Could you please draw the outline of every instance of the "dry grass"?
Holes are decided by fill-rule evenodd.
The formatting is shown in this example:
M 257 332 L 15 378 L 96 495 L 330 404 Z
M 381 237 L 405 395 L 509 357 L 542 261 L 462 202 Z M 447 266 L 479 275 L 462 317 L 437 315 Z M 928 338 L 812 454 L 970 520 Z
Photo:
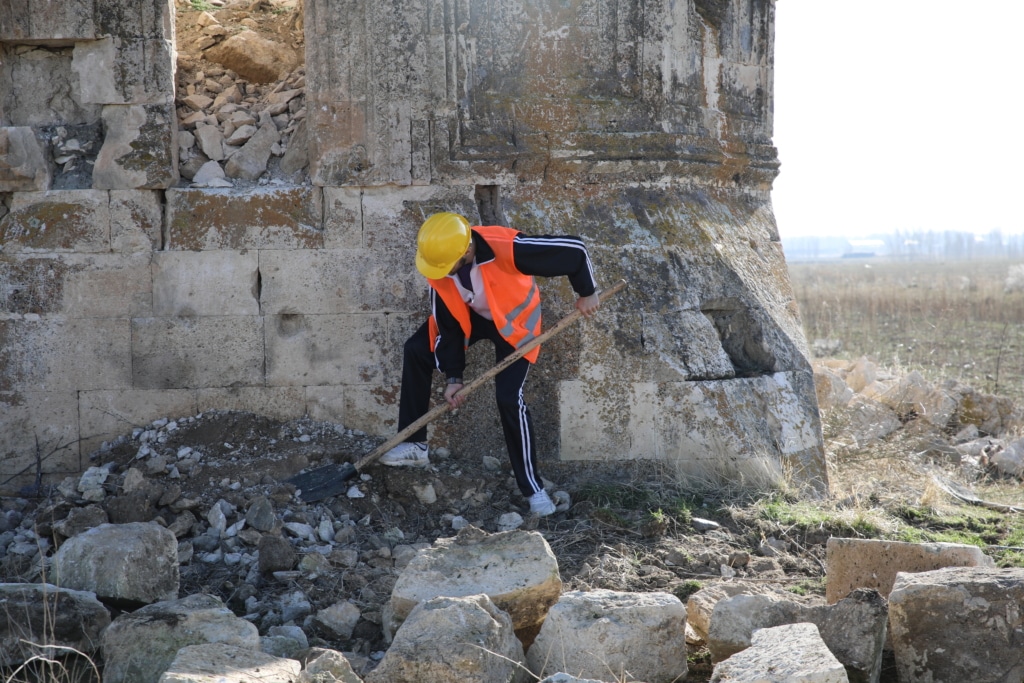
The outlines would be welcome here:
M 1003 292 L 1013 262 L 1003 261 L 928 262 L 924 263 L 842 261 L 825 263 L 795 263 L 788 268 L 809 343 L 817 339 L 840 341 L 843 349 L 834 355 L 843 358 L 871 357 L 882 365 L 908 370 L 917 369 L 930 381 L 958 380 L 985 392 L 1024 400 L 1024 292 Z

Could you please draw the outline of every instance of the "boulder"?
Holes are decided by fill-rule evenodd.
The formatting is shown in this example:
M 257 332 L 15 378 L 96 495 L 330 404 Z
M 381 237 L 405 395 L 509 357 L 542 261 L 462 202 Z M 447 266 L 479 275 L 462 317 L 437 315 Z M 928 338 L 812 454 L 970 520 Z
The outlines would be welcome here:
M 711 679 L 711 683 L 822 683 L 848 683 L 847 675 L 842 665 L 829 650 L 819 635 L 817 627 L 808 623 L 799 623 L 758 630 L 754 635 L 750 647 L 717 665 Z
M 203 53 L 204 57 L 233 71 L 243 78 L 254 83 L 268 83 L 278 79 L 295 67 L 299 60 L 295 52 L 286 46 L 264 38 L 251 31 L 242 31 Z
M 628 593 L 605 590 L 567 592 L 551 609 L 537 637 L 528 652 L 527 663 L 531 671 L 539 677 L 569 671 L 580 676 L 623 680 L 627 673 L 634 680 L 642 680 L 651 683 L 667 683 L 685 678 L 687 671 L 685 635 L 686 610 L 680 600 L 669 593 Z
M 939 543 L 913 543 L 867 539 L 829 538 L 826 547 L 826 602 L 835 603 L 857 588 L 871 588 L 876 590 L 884 597 L 888 597 L 898 572 L 920 572 L 955 566 L 992 567 L 994 562 L 977 547 L 963 544 Z
M 1020 607 L 1024 602 L 1024 568 L 951 567 L 933 571 L 898 574 L 890 596 L 890 625 L 897 672 L 901 683 L 995 683 L 1024 680 L 1024 660 L 1021 655 L 1024 638 L 1024 615 Z
M 153 604 L 117 617 L 102 635 L 101 647 L 104 661 L 104 683 L 155 683 L 170 665 L 181 648 L 191 645 L 210 643 L 227 644 L 254 651 L 260 649 L 259 629 L 248 621 L 238 618 L 214 595 L 197 594 L 180 599 Z
M 845 407 L 853 397 L 854 393 L 846 384 L 842 378 L 830 368 L 816 365 L 814 369 L 814 378 L 815 388 L 820 410 Z
M 94 592 L 99 598 L 132 603 L 149 603 L 177 598 L 179 586 L 178 543 L 172 532 L 156 524 L 138 522 L 126 524 L 102 524 L 69 539 L 61 545 L 54 557 L 53 567 L 55 583 L 67 588 Z
M 482 683 L 526 682 L 531 678 L 522 666 L 523 656 L 522 647 L 514 634 L 512 621 L 507 613 L 496 607 L 489 597 L 482 594 L 464 597 L 437 597 L 418 604 L 400 627 L 379 666 L 366 676 L 365 683 L 448 683 L 452 681 L 478 681 Z
M 935 387 L 929 383 L 916 371 L 912 371 L 879 394 L 875 398 L 892 409 L 899 415 L 905 417 L 912 415 L 919 417 L 940 428 L 945 428 L 956 413 L 958 405 L 957 397 L 950 392 Z
M 896 431 L 900 428 L 901 424 L 895 411 L 878 401 L 859 394 L 853 397 L 847 406 L 846 415 L 848 422 L 844 432 L 852 438 L 857 446 L 863 446 L 883 438 Z
M 100 635 L 110 623 L 110 614 L 91 592 L 71 590 L 48 584 L 2 583 L 0 589 L 0 667 L 20 664 L 35 655 L 60 656 L 66 653 L 31 645 L 36 643 L 65 648 L 71 648 L 90 656 L 95 653 Z
M 828 648 L 845 667 L 850 681 L 854 683 L 877 683 L 880 675 L 888 614 L 885 600 L 875 590 L 859 589 L 833 605 L 807 605 L 783 598 L 778 594 L 746 595 L 742 594 L 721 600 L 714 609 L 707 643 L 712 655 L 712 661 L 721 661 L 750 646 L 753 634 L 759 629 L 795 623 L 810 623 L 815 625 Z
M 176 655 L 166 670 L 158 679 L 158 683 L 292 683 L 298 676 L 302 667 L 298 661 L 274 656 L 246 648 L 220 643 L 207 643 L 183 647 Z
M 389 639 L 417 604 L 438 596 L 460 597 L 485 593 L 499 608 L 508 612 L 517 631 L 539 626 L 550 608 L 559 598 L 562 585 L 556 558 L 542 534 L 520 530 L 491 534 L 470 526 L 461 530 L 456 537 L 439 539 L 431 548 L 422 550 L 412 559 L 399 576 L 383 614 L 385 637 Z
M 723 581 L 709 585 L 690 595 L 686 604 L 687 622 L 701 641 L 707 641 L 711 620 L 711 616 L 716 604 L 723 599 L 742 594 L 773 594 L 791 601 L 797 597 L 793 594 L 785 591 L 780 587 L 776 585 L 738 581 Z
M 303 670 L 297 683 L 363 683 L 362 679 L 354 671 L 352 665 L 343 653 L 325 648 L 313 647 L 305 654 Z

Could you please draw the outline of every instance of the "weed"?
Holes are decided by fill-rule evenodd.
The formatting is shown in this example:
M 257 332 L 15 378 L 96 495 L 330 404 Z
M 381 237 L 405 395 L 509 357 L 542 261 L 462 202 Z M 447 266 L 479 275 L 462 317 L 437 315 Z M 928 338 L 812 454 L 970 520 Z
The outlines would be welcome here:
M 703 588 L 703 584 L 699 580 L 690 579 L 675 587 L 672 591 L 673 594 L 685 604 L 690 596 Z
M 217 9 L 207 0 L 189 0 L 191 9 L 195 11 L 211 11 Z
M 786 587 L 786 590 L 800 596 L 815 595 L 825 596 L 826 582 L 825 577 L 819 577 L 806 579 L 790 585 Z

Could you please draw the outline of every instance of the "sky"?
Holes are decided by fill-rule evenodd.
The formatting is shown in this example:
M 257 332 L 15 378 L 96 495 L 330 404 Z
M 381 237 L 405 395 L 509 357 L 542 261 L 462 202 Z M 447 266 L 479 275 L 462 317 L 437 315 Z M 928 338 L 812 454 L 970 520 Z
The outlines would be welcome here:
M 774 139 L 782 166 L 771 195 L 781 237 L 834 236 L 853 238 L 899 230 L 961 230 L 984 234 L 996 228 L 1007 234 L 1024 231 L 1024 0 L 854 0 L 776 0 Z

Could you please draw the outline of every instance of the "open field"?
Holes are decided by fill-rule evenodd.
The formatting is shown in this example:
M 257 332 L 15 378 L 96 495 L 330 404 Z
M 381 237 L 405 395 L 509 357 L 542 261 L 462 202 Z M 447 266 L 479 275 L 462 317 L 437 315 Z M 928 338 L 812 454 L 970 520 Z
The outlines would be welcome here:
M 1004 395 L 1019 401 L 1024 400 L 1024 292 L 1003 292 L 1010 268 L 1018 263 L 1006 261 L 897 262 L 853 260 L 790 264 L 789 271 L 809 344 L 818 339 L 841 343 L 841 349 L 824 354 L 840 358 L 867 356 L 884 366 L 907 371 L 916 369 L 930 381 L 957 380 L 983 392 Z

